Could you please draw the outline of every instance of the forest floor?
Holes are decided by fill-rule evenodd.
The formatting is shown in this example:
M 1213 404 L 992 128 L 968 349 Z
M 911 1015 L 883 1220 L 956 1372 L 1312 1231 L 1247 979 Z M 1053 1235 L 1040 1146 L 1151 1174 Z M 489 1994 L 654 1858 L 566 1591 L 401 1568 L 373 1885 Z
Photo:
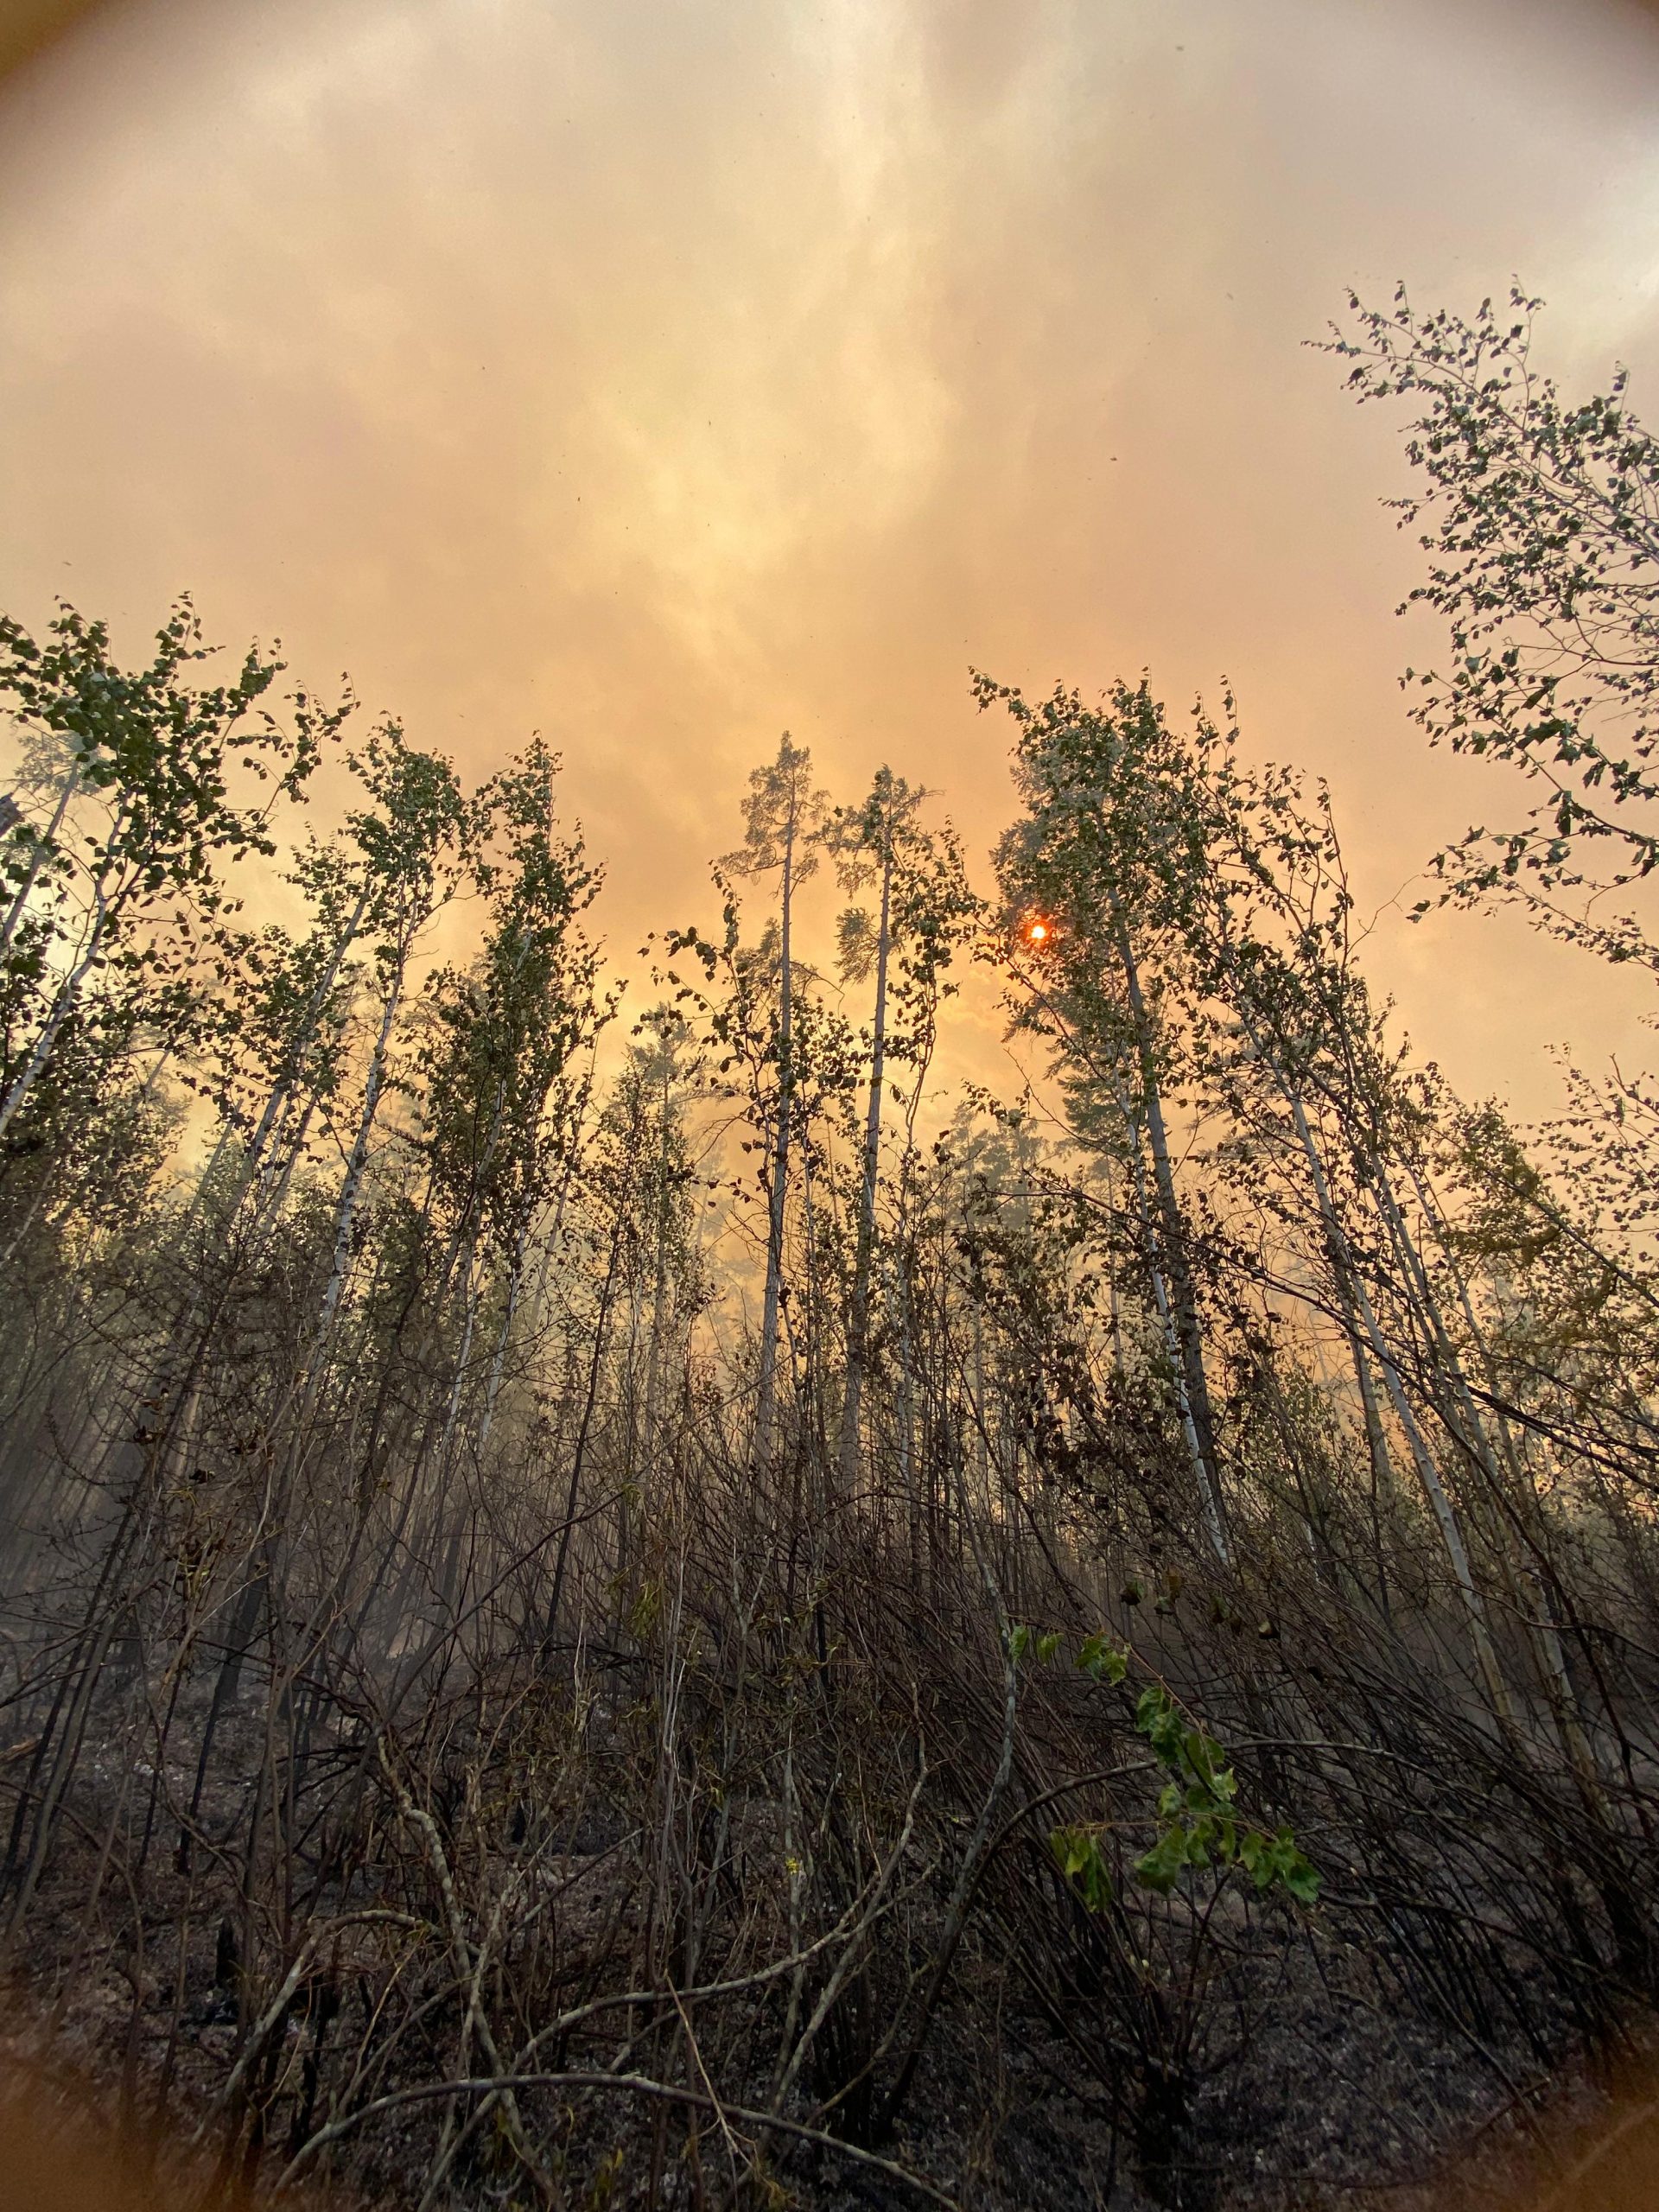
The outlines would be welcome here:
M 1331 1926 L 1307 1940 L 1274 1943 L 1272 1913 L 1256 1916 L 1237 1942 L 1230 2007 L 1206 2037 L 1178 2150 L 1179 2177 L 1150 2186 L 1111 2110 L 1111 2069 L 1086 2018 L 1059 2021 L 1014 1960 L 967 1942 L 925 2048 L 912 2094 L 880 2156 L 928 2178 L 944 2196 L 974 2212 L 1156 2212 L 1160 2203 L 1247 2212 L 1321 2212 L 1338 2206 L 1417 2212 L 1446 2206 L 1452 2173 L 1470 2205 L 1510 2203 L 1535 2150 L 1538 2112 L 1583 2120 L 1604 2094 L 1575 2064 L 1565 2033 L 1557 2068 L 1518 2044 L 1496 2047 L 1391 2006 L 1382 1957 L 1361 1955 Z M 138 2129 L 162 2125 L 162 2175 L 191 2167 L 190 2121 L 211 2122 L 235 2056 L 239 2011 L 219 1932 L 235 1908 L 234 1854 L 181 1871 L 166 1815 L 157 1817 L 141 1910 L 127 1897 L 111 1924 L 149 1931 L 143 1945 L 107 1934 L 99 1897 L 111 1878 L 105 1837 L 118 1798 L 112 1751 L 89 1761 L 85 1787 L 13 1954 L 4 2049 L 93 2083 L 101 2110 Z M 525 2123 L 556 2146 L 569 2204 L 600 2212 L 635 2205 L 799 2204 L 834 2212 L 923 2202 L 899 2178 L 836 2150 L 775 2136 L 746 2178 L 742 2163 L 755 2131 L 706 2116 L 692 2129 L 640 2098 L 574 2088 L 524 2094 Z M 566 1980 L 589 1986 L 626 1986 L 639 1903 L 612 1840 L 591 1825 L 557 1855 Z M 413 2212 L 440 2135 L 437 2100 L 400 2107 L 364 2133 L 335 2201 Z M 306 2074 L 318 2042 L 302 1990 L 264 2077 L 268 2131 L 261 2173 L 278 2171 L 313 2120 Z M 331 1941 L 324 1904 L 310 1935 L 345 1997 L 336 2037 L 365 2031 L 371 1982 L 360 1932 L 343 1921 Z M 458 2212 L 514 2202 L 499 2141 L 489 2138 L 435 2201 Z M 441 2044 L 416 2033 L 376 2079 L 377 2093 L 448 2075 Z M 760 2063 L 735 2085 L 728 2056 L 721 2093 L 734 2103 L 765 2108 L 772 2087 Z M 175 1802 L 194 1779 L 181 1770 L 165 1777 Z M 210 1829 L 230 1802 L 203 1806 Z

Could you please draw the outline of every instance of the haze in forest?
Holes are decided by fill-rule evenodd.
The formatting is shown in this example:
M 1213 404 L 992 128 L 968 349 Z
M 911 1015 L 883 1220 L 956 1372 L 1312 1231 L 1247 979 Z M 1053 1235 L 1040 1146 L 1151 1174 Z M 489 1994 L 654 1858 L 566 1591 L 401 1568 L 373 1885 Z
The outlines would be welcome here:
M 1532 4 L 971 4 L 28 0 L 0 38 L 0 1957 L 10 2059 L 71 2071 L 179 2201 L 693 2211 L 918 2202 L 955 2212 L 1274 2212 L 1421 2193 L 1472 2157 L 1487 2202 L 1522 2189 L 1541 2139 L 1559 2212 L 1618 2175 L 1655 2107 L 1609 2092 L 1659 2019 L 1659 1085 L 1643 1071 L 1659 953 L 1659 12 Z
M 1457 1084 L 1535 1108 L 1554 1095 L 1541 1042 L 1642 1061 L 1642 983 L 1547 944 L 1510 918 L 1406 922 L 1389 903 L 1442 842 L 1499 807 L 1490 771 L 1428 753 L 1395 684 L 1437 633 L 1392 616 L 1418 568 L 1378 501 L 1406 488 L 1395 424 L 1346 400 L 1338 364 L 1306 347 L 1354 287 L 1470 309 L 1516 273 L 1549 301 L 1539 350 L 1571 390 L 1600 388 L 1615 356 L 1631 365 L 1639 411 L 1659 353 L 1659 27 L 1645 11 L 1464 0 L 1362 6 L 848 4 L 774 12 L 735 5 L 200 5 L 137 0 L 85 13 L 0 86 L 1 603 L 37 630 L 62 592 L 137 649 L 183 588 L 226 646 L 280 636 L 295 673 L 319 686 L 348 668 L 365 702 L 481 773 L 538 727 L 568 759 L 568 800 L 610 872 L 602 924 L 625 963 L 645 929 L 709 912 L 705 861 L 732 842 L 745 773 L 788 727 L 849 798 L 882 759 L 942 792 L 976 867 L 1010 811 L 1004 731 L 973 711 L 969 663 L 1038 690 L 1061 678 L 1092 691 L 1145 666 L 1173 710 L 1232 680 L 1249 749 L 1330 778 L 1364 913 L 1383 908 L 1367 969 Z

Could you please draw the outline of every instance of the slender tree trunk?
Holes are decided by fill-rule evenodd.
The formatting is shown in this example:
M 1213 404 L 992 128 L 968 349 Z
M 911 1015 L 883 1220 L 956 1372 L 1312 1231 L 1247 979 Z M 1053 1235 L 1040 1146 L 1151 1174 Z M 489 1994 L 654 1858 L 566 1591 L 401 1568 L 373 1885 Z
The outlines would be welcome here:
M 87 940 L 73 966 L 59 984 L 48 1012 L 27 1061 L 0 1102 L 0 1137 L 28 1098 L 50 1058 L 62 1029 L 74 1008 L 80 985 L 92 970 L 105 935 L 106 913 L 100 908 Z
M 621 1234 L 620 1221 L 613 1232 L 598 1313 L 594 1326 L 594 1338 L 582 1409 L 573 1451 L 563 1518 L 542 1638 L 543 1652 L 550 1650 L 557 1631 L 571 1541 L 576 1518 L 589 1433 L 597 1402 L 603 1361 L 608 1338 L 610 1313 L 620 1255 Z
M 319 1370 L 334 1322 L 350 1265 L 352 1236 L 357 1205 L 384 1084 L 391 1038 L 400 1007 L 405 973 L 405 961 L 401 950 L 387 995 L 365 1083 L 364 1099 L 336 1211 L 336 1232 L 331 1272 L 320 1313 L 315 1338 L 313 1367 Z
M 360 931 L 371 893 L 366 887 L 360 893 L 350 918 L 334 945 L 327 968 L 313 990 L 303 1017 L 278 1068 L 258 1124 L 248 1147 L 247 1165 L 250 1179 L 260 1178 L 265 1151 L 279 1116 L 286 1113 L 297 1078 L 301 1058 L 315 1038 L 319 1024 L 342 966 Z
M 1221 1521 L 1221 1464 L 1214 1435 L 1214 1412 L 1210 1405 L 1210 1383 L 1204 1370 L 1204 1334 L 1199 1319 L 1199 1298 L 1185 1251 L 1185 1228 L 1170 1164 L 1170 1146 L 1153 1057 L 1153 1028 L 1127 924 L 1113 901 L 1113 920 L 1135 1030 L 1135 1054 L 1139 1061 L 1159 1214 L 1159 1244 L 1164 1251 L 1165 1301 L 1168 1305 L 1192 1428 L 1211 1501 L 1205 1512 Z
M 1135 1031 L 1141 1094 L 1157 1196 L 1160 1231 L 1153 1240 L 1162 1250 L 1163 1265 L 1153 1267 L 1154 1294 L 1166 1330 L 1170 1332 L 1181 1382 L 1184 1427 L 1188 1432 L 1207 1525 L 1219 1558 L 1228 1557 L 1214 1417 L 1207 1382 L 1196 1290 L 1186 1254 L 1184 1223 L 1176 1191 L 1154 1056 L 1151 1025 L 1128 926 L 1114 899 L 1112 917 Z M 1149 1232 L 1152 1226 L 1141 1187 L 1141 1208 Z M 1137 1145 L 1132 1145 L 1138 1178 L 1141 1177 Z
M 867 1363 L 870 1278 L 874 1235 L 874 1209 L 879 1166 L 886 1039 L 886 1021 L 893 861 L 891 846 L 884 855 L 876 962 L 871 1071 L 864 1137 L 845 1386 L 839 1444 L 839 1477 L 842 1497 L 850 1495 L 855 1484 L 862 1391 Z
M 1230 1550 L 1222 1505 L 1194 1413 L 1175 1311 L 1163 1271 L 1141 1152 L 1139 1129 L 1127 1100 L 1119 1096 L 1128 1132 L 1130 1161 L 1147 1270 L 1172 1371 L 1181 1426 L 1193 1472 L 1205 1529 L 1217 1558 L 1224 1565 L 1230 1563 Z
M 1507 1471 L 1514 1514 L 1534 1554 L 1522 1567 L 1537 1609 L 1532 1626 L 1540 1674 L 1562 1748 L 1591 1812 L 1603 1824 L 1607 1812 L 1600 1773 L 1582 1716 L 1560 1633 L 1543 1560 L 1541 1534 L 1538 1529 L 1536 1491 L 1507 1421 L 1500 1412 L 1494 1421 Z M 1430 1302 L 1434 1328 L 1484 1473 L 1501 1497 L 1506 1489 L 1497 1452 L 1481 1420 L 1419 1256 L 1413 1249 L 1417 1268 Z M 1487 1359 L 1491 1384 L 1490 1354 L 1464 1277 L 1450 1249 L 1442 1219 L 1414 1164 L 1406 1164 L 1426 1218 L 1433 1228 L 1445 1254 L 1471 1344 Z
M 785 840 L 781 892 L 781 966 L 779 1045 L 779 1083 L 771 1166 L 766 1267 L 760 1351 L 756 1414 L 752 1457 L 756 1471 L 764 1471 L 771 1458 L 775 1414 L 776 1370 L 782 1286 L 784 1239 L 793 1088 L 791 931 L 794 834 L 792 823 Z
M 1433 1454 L 1408 1402 L 1398 1364 L 1385 1342 L 1363 1279 L 1355 1267 L 1337 1215 L 1325 1171 L 1299 1096 L 1274 1061 L 1265 1060 L 1290 1108 L 1308 1161 L 1324 1230 L 1352 1289 L 1359 1319 L 1434 1518 L 1463 1605 L 1478 1669 L 1500 1724 L 1511 1732 L 1516 1724 L 1512 1699 L 1503 1676 L 1470 1562 L 1459 1517 Z
M 648 1467 L 655 1447 L 660 1396 L 664 1338 L 666 1326 L 668 1296 L 669 1176 L 671 1123 L 671 1071 L 664 1067 L 658 1153 L 658 1218 L 643 1421 L 645 1447 Z
M 28 869 L 6 912 L 3 923 L 0 923 L 0 952 L 9 947 L 27 906 L 41 868 L 47 847 L 54 841 L 75 791 L 81 786 L 80 772 L 78 767 L 70 771 L 60 785 L 52 819 L 44 836 L 36 839 Z

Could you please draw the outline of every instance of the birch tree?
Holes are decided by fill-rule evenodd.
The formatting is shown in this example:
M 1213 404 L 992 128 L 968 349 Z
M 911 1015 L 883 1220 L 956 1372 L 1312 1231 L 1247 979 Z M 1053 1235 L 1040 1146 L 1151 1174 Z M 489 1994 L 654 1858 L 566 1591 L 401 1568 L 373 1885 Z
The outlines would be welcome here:
M 810 754 L 785 734 L 774 760 L 751 773 L 749 792 L 743 804 L 746 840 L 724 862 L 734 874 L 777 877 L 779 906 L 778 1005 L 775 1045 L 776 1088 L 768 1139 L 767 1226 L 762 1312 L 759 1346 L 753 1455 L 757 1470 L 766 1466 L 772 1449 L 776 1408 L 779 1315 L 784 1290 L 785 1234 L 797 1083 L 793 932 L 795 893 L 817 870 L 828 802 L 810 781 Z

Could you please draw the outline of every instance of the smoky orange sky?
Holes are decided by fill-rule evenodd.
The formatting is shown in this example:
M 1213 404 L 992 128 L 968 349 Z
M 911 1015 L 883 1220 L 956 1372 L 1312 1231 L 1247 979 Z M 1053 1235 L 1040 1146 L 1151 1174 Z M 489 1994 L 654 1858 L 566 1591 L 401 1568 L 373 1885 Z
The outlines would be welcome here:
M 1465 823 L 1518 810 L 1503 771 L 1429 753 L 1395 681 L 1435 632 L 1392 618 L 1418 560 L 1377 502 L 1406 486 L 1396 423 L 1344 394 L 1340 364 L 1305 348 L 1354 286 L 1380 304 L 1401 276 L 1420 302 L 1470 309 L 1515 273 L 1551 302 L 1540 333 L 1548 365 L 1574 385 L 1630 364 L 1637 411 L 1659 416 L 1659 21 L 1639 9 L 1497 0 L 107 0 L 17 67 L 0 92 L 0 607 L 37 626 L 60 591 L 137 649 L 187 587 L 215 639 L 280 635 L 294 672 L 319 685 L 349 668 L 362 698 L 481 773 L 537 726 L 565 751 L 569 800 L 609 869 L 602 925 L 626 961 L 647 927 L 710 914 L 706 860 L 734 842 L 746 772 L 788 727 L 848 798 L 881 760 L 942 791 L 977 867 L 1010 810 L 1006 726 L 971 709 L 968 663 L 1036 689 L 1149 670 L 1173 709 L 1231 677 L 1250 749 L 1330 778 L 1363 909 L 1383 908 L 1365 957 L 1417 1040 L 1465 1090 L 1500 1090 L 1529 1111 L 1554 1096 L 1543 1045 L 1644 1062 L 1649 989 L 1503 919 L 1442 916 L 1414 929 L 1385 905 Z

